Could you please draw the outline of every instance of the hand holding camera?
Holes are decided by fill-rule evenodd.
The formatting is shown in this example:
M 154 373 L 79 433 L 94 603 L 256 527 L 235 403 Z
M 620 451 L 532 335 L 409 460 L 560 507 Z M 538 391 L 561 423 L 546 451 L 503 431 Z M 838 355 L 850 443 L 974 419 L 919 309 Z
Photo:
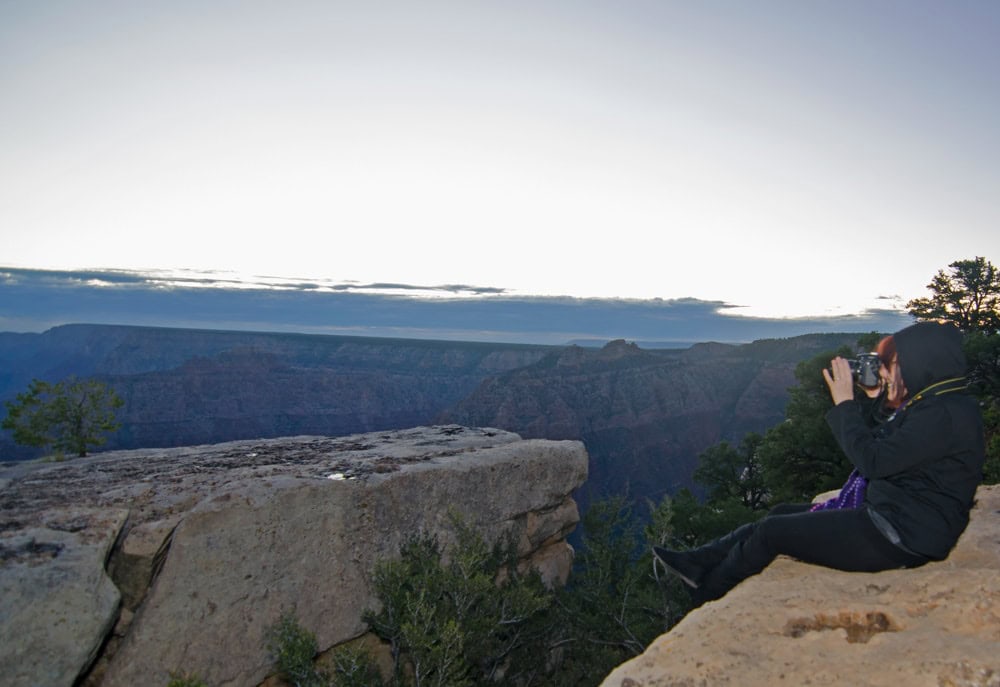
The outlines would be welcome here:
M 836 358 L 831 361 L 831 367 L 822 371 L 835 405 L 845 401 L 854 400 L 854 388 L 855 384 L 861 387 L 869 397 L 874 398 L 881 392 L 881 379 L 879 374 L 880 362 L 876 354 L 864 354 L 855 359 Z
M 880 361 L 876 353 L 860 354 L 857 358 L 847 360 L 854 381 L 860 386 L 868 389 L 872 389 L 880 387 L 881 383 L 879 372 L 880 366 Z

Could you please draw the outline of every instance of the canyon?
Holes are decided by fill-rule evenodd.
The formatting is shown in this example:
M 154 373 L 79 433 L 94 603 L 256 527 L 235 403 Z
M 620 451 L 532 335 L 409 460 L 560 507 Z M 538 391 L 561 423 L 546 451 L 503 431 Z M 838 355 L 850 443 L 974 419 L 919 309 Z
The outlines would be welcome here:
M 496 427 L 530 438 L 580 440 L 589 451 L 591 478 L 578 498 L 583 502 L 609 494 L 628 493 L 637 499 L 659 497 L 693 485 L 691 478 L 699 453 L 722 440 L 737 442 L 748 431 L 763 432 L 781 421 L 797 363 L 821 353 L 854 344 L 858 334 L 820 334 L 736 344 L 703 343 L 684 349 L 645 349 L 621 340 L 597 348 L 476 343 L 94 325 L 67 325 L 39 334 L 0 334 L 0 400 L 10 400 L 34 378 L 56 381 L 68 376 L 95 377 L 109 385 L 126 402 L 119 416 L 121 427 L 100 450 L 171 447 L 307 434 L 333 436 L 435 424 Z M 0 432 L 0 461 L 40 457 L 40 450 L 14 445 L 9 432 Z

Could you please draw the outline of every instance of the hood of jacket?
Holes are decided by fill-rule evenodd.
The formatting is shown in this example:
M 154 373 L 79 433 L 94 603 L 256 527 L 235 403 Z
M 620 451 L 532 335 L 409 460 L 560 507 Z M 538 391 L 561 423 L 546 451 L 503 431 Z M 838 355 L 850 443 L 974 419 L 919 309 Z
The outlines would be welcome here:
M 901 330 L 893 335 L 896 347 L 898 361 L 908 394 L 912 396 L 932 384 L 953 378 L 965 376 L 966 372 L 966 360 L 963 350 L 963 335 L 959 329 L 951 324 L 932 322 L 920 322 Z

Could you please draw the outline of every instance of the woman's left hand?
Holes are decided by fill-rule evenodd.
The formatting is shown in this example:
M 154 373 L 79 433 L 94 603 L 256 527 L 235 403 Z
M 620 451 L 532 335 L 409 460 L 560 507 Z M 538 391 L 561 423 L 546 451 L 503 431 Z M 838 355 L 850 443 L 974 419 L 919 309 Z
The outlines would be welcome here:
M 822 373 L 830 391 L 831 396 L 835 405 L 854 399 L 854 381 L 848 361 L 842 357 L 832 359 L 830 369 L 823 369 Z

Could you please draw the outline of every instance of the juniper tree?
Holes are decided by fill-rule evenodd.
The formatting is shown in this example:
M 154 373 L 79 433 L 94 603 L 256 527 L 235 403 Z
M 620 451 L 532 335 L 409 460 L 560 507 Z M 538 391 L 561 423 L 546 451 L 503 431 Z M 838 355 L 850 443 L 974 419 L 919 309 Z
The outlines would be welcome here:
M 82 457 L 86 456 L 89 447 L 101 445 L 105 441 L 104 434 L 118 430 L 120 425 L 116 420 L 116 412 L 124 403 L 105 383 L 90 379 L 80 380 L 72 377 L 54 384 L 36 379 L 30 383 L 27 391 L 18 394 L 15 400 L 6 403 L 8 414 L 0 425 L 3 429 L 12 430 L 14 441 L 24 445 L 40 447 L 52 446 L 61 456 L 63 452 Z
M 919 320 L 945 320 L 953 323 L 965 332 L 982 332 L 995 335 L 1000 328 L 1000 271 L 986 259 L 978 256 L 973 259 L 952 262 L 947 270 L 939 270 L 927 287 L 933 294 L 929 297 L 913 299 L 907 303 L 908 312 Z

